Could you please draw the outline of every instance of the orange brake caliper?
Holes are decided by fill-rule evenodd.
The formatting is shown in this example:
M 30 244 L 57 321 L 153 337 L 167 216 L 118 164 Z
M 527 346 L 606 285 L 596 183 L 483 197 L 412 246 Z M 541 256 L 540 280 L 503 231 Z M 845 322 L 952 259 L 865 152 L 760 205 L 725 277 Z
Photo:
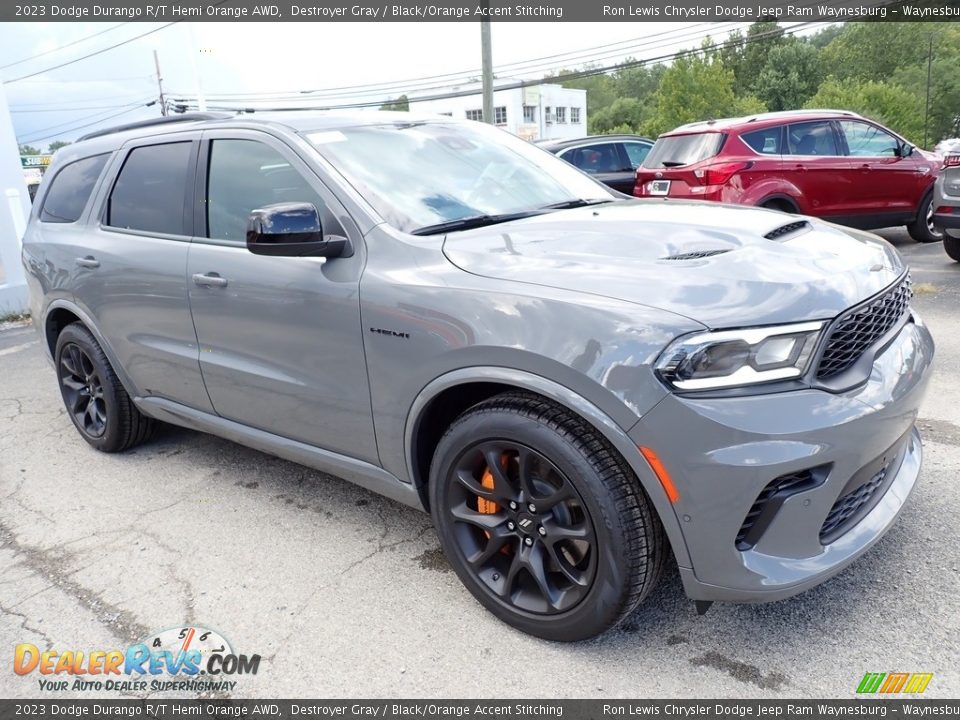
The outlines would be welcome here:
M 478 496 L 477 503 L 477 508 L 479 513 L 484 514 L 494 514 L 499 511 L 499 506 L 493 501 Z M 480 481 L 482 487 L 489 490 L 494 490 L 494 479 L 490 468 L 486 466 Z

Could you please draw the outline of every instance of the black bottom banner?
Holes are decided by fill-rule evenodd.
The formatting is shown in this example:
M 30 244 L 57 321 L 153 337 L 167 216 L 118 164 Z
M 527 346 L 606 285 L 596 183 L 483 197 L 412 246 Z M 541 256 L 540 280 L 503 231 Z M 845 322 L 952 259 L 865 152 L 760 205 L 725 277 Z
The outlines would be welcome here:
M 67 700 L 0 700 L 0 719 L 26 718 L 33 720 L 60 718 L 97 718 L 105 720 L 124 718 L 154 718 L 158 720 L 181 720 L 185 718 L 268 718 L 284 720 L 291 718 L 375 718 L 379 720 L 472 718 L 497 718 L 501 720 L 540 720 L 544 718 L 563 718 L 567 720 L 605 720 L 611 718 L 657 717 L 686 719 L 707 718 L 714 720 L 773 717 L 809 717 L 813 718 L 874 717 L 878 718 L 911 716 L 960 719 L 960 701 L 915 698 L 891 700 L 700 700 L 684 701 L 662 700 L 287 700 L 162 699 Z

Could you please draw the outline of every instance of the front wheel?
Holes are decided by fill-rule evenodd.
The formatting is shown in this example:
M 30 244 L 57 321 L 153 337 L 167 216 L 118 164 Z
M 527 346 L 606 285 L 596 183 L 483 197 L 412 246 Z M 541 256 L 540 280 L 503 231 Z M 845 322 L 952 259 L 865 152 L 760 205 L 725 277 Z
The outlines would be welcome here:
M 434 455 L 430 476 L 431 511 L 444 551 L 463 584 L 493 614 L 522 631 L 550 640 L 572 641 L 590 638 L 616 625 L 650 592 L 661 572 L 667 548 L 661 524 L 631 470 L 602 436 L 577 416 L 537 396 L 511 392 L 480 403 L 459 416 L 441 440 Z
M 919 212 L 915 221 L 907 226 L 908 233 L 916 241 L 922 243 L 927 243 L 938 242 L 944 239 L 944 233 L 935 226 L 933 220 L 934 217 L 933 196 L 932 190 L 924 198 Z
M 949 257 L 955 261 L 960 263 L 960 237 L 953 236 L 948 233 L 944 233 L 943 242 L 945 250 Z

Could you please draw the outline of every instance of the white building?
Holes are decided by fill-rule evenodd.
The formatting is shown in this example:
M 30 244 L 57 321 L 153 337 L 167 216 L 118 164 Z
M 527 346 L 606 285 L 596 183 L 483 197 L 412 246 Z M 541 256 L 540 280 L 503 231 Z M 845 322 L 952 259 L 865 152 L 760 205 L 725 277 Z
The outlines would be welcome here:
M 541 84 L 518 88 L 496 90 L 497 85 L 508 85 L 516 82 L 511 80 L 495 81 L 494 100 L 495 124 L 529 141 L 574 138 L 587 135 L 586 90 L 565 88 L 556 84 Z M 462 119 L 482 120 L 482 86 L 479 82 L 450 89 L 452 93 L 476 90 L 476 94 L 444 99 L 416 101 L 417 94 L 410 94 L 411 110 L 448 115 Z

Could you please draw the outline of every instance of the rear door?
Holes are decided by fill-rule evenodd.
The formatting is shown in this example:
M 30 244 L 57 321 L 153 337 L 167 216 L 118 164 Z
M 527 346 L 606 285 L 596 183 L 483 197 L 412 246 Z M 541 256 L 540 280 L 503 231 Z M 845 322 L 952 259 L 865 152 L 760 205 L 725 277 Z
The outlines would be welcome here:
M 361 236 L 338 201 L 297 154 L 278 138 L 259 131 L 205 131 L 199 166 L 197 232 L 191 245 L 187 275 L 190 280 L 190 300 L 199 343 L 203 379 L 215 410 L 222 417 L 281 436 L 372 462 L 378 463 L 361 329 L 358 285 L 366 254 Z M 253 209 L 281 202 L 311 202 L 319 210 L 325 235 L 349 236 L 355 252 L 349 257 L 272 257 L 252 254 L 245 246 L 246 221 Z
M 838 124 L 845 140 L 851 168 L 856 181 L 853 189 L 857 213 L 909 213 L 915 211 L 919 204 L 922 192 L 929 180 L 929 174 L 919 170 L 918 154 L 904 158 L 899 157 L 901 141 L 890 133 L 874 124 L 859 120 L 839 120 Z
M 632 194 L 635 180 L 635 168 L 631 163 L 630 159 L 621 141 L 605 141 L 568 149 L 558 153 L 560 157 L 614 189 L 627 194 Z
M 815 120 L 788 124 L 786 128 L 786 147 L 781 170 L 783 176 L 800 191 L 801 212 L 817 216 L 845 216 L 856 212 L 856 180 L 845 155 L 837 128 L 832 120 Z
M 75 300 L 94 320 L 98 329 L 106 339 L 137 394 L 165 398 L 201 410 L 212 410 L 201 379 L 197 344 L 187 298 L 186 267 L 192 224 L 192 194 L 199 140 L 199 133 L 180 133 L 128 143 L 114 157 L 97 200 L 94 218 L 78 239 L 71 269 Z

